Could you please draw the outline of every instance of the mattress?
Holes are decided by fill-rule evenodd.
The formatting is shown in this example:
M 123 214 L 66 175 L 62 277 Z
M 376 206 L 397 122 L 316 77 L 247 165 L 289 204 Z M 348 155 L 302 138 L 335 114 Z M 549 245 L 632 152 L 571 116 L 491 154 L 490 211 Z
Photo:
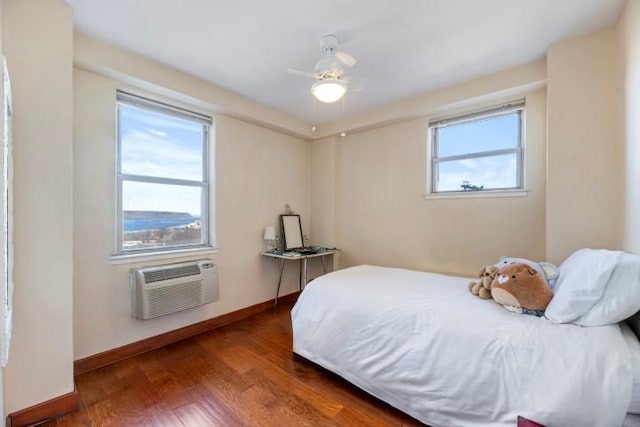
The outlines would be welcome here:
M 357 386 L 427 424 L 439 426 L 515 426 L 518 414 L 545 425 L 564 426 L 584 425 L 621 426 L 630 403 L 632 383 L 631 355 L 618 325 L 588 328 L 554 324 L 543 318 L 512 313 L 491 301 L 481 300 L 467 292 L 468 279 L 406 270 L 369 266 L 358 266 L 334 272 L 317 278 L 306 287 L 292 311 L 293 339 L 294 352 L 336 373 Z

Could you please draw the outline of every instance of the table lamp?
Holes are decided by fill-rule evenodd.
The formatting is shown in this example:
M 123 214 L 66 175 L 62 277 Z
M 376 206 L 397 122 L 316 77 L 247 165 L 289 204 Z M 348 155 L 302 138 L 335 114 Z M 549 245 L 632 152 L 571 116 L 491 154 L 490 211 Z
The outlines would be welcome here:
M 273 243 L 276 239 L 275 228 L 272 226 L 269 226 L 265 227 L 264 235 L 264 239 L 266 242 L 266 247 L 265 251 L 267 252 L 271 252 L 275 250 Z

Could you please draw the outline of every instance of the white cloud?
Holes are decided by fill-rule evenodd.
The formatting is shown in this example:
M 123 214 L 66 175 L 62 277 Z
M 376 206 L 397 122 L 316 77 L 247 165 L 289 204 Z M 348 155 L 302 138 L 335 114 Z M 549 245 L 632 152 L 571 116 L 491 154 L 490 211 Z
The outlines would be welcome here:
M 478 161 L 475 159 L 462 159 L 464 160 L 459 160 L 458 162 L 460 165 L 470 169 L 478 167 L 479 165 Z
M 147 129 L 148 132 L 160 137 L 162 137 L 164 138 L 168 136 L 169 135 L 165 132 L 156 130 L 157 129 Z
M 202 154 L 200 150 L 190 150 L 178 141 L 174 141 L 169 138 L 161 138 L 145 132 L 135 130 L 125 133 L 122 137 L 122 173 L 150 176 L 155 176 L 193 180 L 202 180 Z
M 188 187 L 132 182 L 125 182 L 123 186 L 123 210 L 163 211 L 176 212 L 187 212 L 194 216 L 200 216 L 201 208 L 201 189 L 198 187 Z

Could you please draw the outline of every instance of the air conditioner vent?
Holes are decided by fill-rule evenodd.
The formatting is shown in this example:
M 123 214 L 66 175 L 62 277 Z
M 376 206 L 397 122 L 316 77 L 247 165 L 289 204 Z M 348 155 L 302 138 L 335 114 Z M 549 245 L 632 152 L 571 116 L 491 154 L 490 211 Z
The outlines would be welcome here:
M 132 316 L 139 319 L 149 319 L 159 316 L 195 307 L 218 300 L 219 296 L 218 276 L 217 269 L 213 262 L 208 259 L 177 264 L 153 266 L 130 270 L 130 284 L 132 308 Z
M 200 274 L 200 267 L 196 264 L 182 266 L 164 269 L 158 269 L 144 272 L 145 282 L 148 283 L 185 277 L 192 276 Z
M 202 290 L 201 281 L 197 281 L 187 283 L 174 285 L 162 288 L 148 290 L 145 296 L 148 308 L 148 313 L 146 313 L 148 317 L 154 317 L 187 309 L 202 305 Z

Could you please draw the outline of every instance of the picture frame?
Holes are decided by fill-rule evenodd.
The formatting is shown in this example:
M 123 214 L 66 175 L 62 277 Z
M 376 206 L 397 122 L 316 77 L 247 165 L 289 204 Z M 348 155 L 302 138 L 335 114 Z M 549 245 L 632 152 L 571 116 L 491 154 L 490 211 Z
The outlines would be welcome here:
M 284 247 L 286 251 L 305 247 L 304 246 L 303 235 L 301 225 L 300 215 L 294 214 L 282 214 L 280 218 Z

